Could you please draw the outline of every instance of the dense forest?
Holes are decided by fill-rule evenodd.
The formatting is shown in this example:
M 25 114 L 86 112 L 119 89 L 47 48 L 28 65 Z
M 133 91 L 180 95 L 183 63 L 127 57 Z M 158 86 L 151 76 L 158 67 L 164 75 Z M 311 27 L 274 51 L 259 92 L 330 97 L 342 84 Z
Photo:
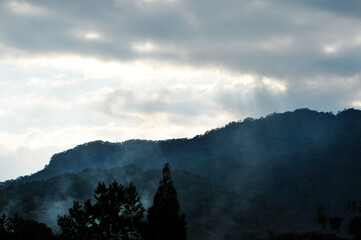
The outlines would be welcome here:
M 361 182 L 361 111 L 353 109 L 345 110 L 337 114 L 316 112 L 306 109 L 300 109 L 293 112 L 275 113 L 259 119 L 248 118 L 242 121 L 230 123 L 222 128 L 215 129 L 190 139 L 176 139 L 160 141 L 131 140 L 120 143 L 113 143 L 98 141 L 84 144 L 53 156 L 47 166 L 39 172 L 0 184 L 0 214 L 4 213 L 11 217 L 17 214 L 23 218 L 44 222 L 56 232 L 60 231 L 56 218 L 65 214 L 73 204 L 73 200 L 94 199 L 93 192 L 99 181 L 109 185 L 115 180 L 126 187 L 131 181 L 138 191 L 141 200 L 145 208 L 150 207 L 157 189 L 162 167 L 169 162 L 173 169 L 173 179 L 180 205 L 180 211 L 186 215 L 188 239 L 313 239 L 322 239 L 329 234 L 334 234 L 341 238 L 352 238 L 347 229 L 349 223 L 345 220 L 339 229 L 324 228 L 314 219 L 319 205 L 325 206 L 328 215 L 346 219 L 350 218 L 350 213 L 343 208 L 348 202 L 361 199 L 361 193 L 358 189 Z
M 127 240 L 186 240 L 186 226 L 185 215 L 180 213 L 180 206 L 177 197 L 177 192 L 173 185 L 170 168 L 168 162 L 163 169 L 163 176 L 154 197 L 152 206 L 148 208 L 146 216 L 144 215 L 145 211 L 135 186 L 131 183 L 126 187 L 114 180 L 108 187 L 103 183 L 99 182 L 93 196 L 95 200 L 93 204 L 91 199 L 81 201 L 73 200 L 73 206 L 68 210 L 68 214 L 61 216 L 57 215 L 57 222 L 60 228 L 60 233 L 55 235 L 44 223 L 39 223 L 33 220 L 25 220 L 16 214 L 14 218 L 3 215 L 0 218 L 0 239 L 7 240 L 20 240 L 24 239 L 31 240 L 53 239 L 68 240 L 101 240 L 105 239 L 112 240 L 118 239 Z

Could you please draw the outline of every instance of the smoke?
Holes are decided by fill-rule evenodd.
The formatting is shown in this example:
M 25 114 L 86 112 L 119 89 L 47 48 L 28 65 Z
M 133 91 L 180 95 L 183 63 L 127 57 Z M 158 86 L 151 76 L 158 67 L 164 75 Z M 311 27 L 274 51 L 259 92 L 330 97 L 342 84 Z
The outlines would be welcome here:
M 0 215 L 4 214 L 9 215 L 17 214 L 16 213 L 16 209 L 18 208 L 20 201 L 17 199 L 11 199 L 9 203 L 4 206 L 1 210 Z
M 45 223 L 55 232 L 59 232 L 59 228 L 57 224 L 57 220 L 58 216 L 62 216 L 63 215 L 68 214 L 68 209 L 72 207 L 74 199 L 72 198 L 67 198 L 69 199 L 57 201 L 55 200 L 42 204 L 41 208 L 42 212 L 37 219 L 37 221 Z
M 343 185 L 338 184 L 338 179 L 350 179 L 342 169 L 354 166 L 349 160 L 338 159 L 336 181 L 330 177 L 336 167 L 332 165 L 333 151 L 327 148 L 334 142 L 340 129 L 335 128 L 334 123 L 336 116 L 303 109 L 292 113 L 276 114 L 257 120 L 247 119 L 242 122 L 235 122 L 192 139 L 179 139 L 164 141 L 149 141 L 133 140 L 118 144 L 95 142 L 81 146 L 58 155 L 52 164 L 64 164 L 71 167 L 74 162 L 74 170 L 81 166 L 77 173 L 66 174 L 41 182 L 32 184 L 42 184 L 44 194 L 34 200 L 41 206 L 38 219 L 56 228 L 56 217 L 67 213 L 73 199 L 84 200 L 91 197 L 98 181 L 108 184 L 115 180 L 126 186 L 131 182 L 136 186 L 144 207 L 149 208 L 152 204 L 161 174 L 160 170 L 166 161 L 171 163 L 174 183 L 177 190 L 182 212 L 186 213 L 190 221 L 189 227 L 191 232 L 197 232 L 199 238 L 214 239 L 218 236 L 228 239 L 228 233 L 234 231 L 238 233 L 264 231 L 268 227 L 282 227 L 285 231 L 297 229 L 311 229 L 312 208 L 326 200 L 337 205 L 344 199 L 346 190 L 337 190 L 337 186 L 353 186 L 359 175 L 349 172 L 356 180 Z M 22 202 L 9 202 L 5 209 L 17 208 Z M 352 199 L 356 194 L 350 192 L 347 196 Z M 331 170 L 326 175 L 322 169 Z M 324 181 L 332 179 L 332 184 Z

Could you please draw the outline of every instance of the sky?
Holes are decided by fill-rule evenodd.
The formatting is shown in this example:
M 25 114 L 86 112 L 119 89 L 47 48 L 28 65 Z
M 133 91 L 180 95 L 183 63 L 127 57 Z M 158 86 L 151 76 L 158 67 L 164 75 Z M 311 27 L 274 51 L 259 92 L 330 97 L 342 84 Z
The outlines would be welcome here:
M 47 164 L 53 154 L 90 141 L 99 140 L 119 142 L 134 138 L 155 140 L 185 137 L 189 138 L 214 128 L 249 117 L 258 118 L 274 112 L 292 111 L 298 108 L 309 108 L 314 110 L 335 113 L 346 108 L 361 108 L 361 1 L 357 0 L 185 0 L 17 0 L 1 0 L 0 5 L 0 181 L 36 172 Z

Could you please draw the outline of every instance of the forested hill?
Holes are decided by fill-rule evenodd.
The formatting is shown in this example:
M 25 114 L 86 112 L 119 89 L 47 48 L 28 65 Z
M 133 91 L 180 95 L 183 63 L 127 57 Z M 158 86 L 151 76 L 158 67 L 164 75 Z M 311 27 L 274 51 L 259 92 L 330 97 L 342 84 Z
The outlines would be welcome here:
M 78 173 L 88 179 L 92 171 L 84 169 L 105 169 L 105 175 L 113 169 L 132 164 L 143 171 L 160 168 L 168 161 L 173 169 L 178 169 L 202 178 L 209 185 L 222 186 L 228 191 L 235 194 L 233 200 L 236 210 L 228 209 L 213 209 L 208 196 L 203 198 L 196 209 L 188 208 L 187 214 L 192 219 L 200 217 L 197 210 L 202 208 L 203 203 L 212 209 L 203 210 L 212 213 L 212 221 L 227 218 L 227 213 L 232 212 L 232 224 L 244 224 L 234 229 L 251 229 L 253 225 L 266 231 L 268 229 L 282 232 L 311 229 L 318 226 L 312 219 L 319 204 L 333 210 L 335 215 L 342 215 L 344 203 L 354 200 L 361 200 L 361 192 L 359 188 L 361 181 L 361 111 L 352 109 L 342 111 L 337 114 L 316 112 L 306 109 L 300 109 L 293 112 L 275 113 L 259 119 L 248 118 L 243 121 L 230 123 L 222 128 L 216 129 L 190 139 L 177 139 L 161 141 L 130 140 L 122 143 L 113 143 L 98 141 L 81 145 L 53 156 L 48 166 L 35 174 L 4 183 L 0 192 L 0 210 L 7 209 L 12 202 L 12 196 L 21 199 L 16 194 L 31 186 L 39 190 L 43 184 L 28 182 L 62 179 L 63 174 Z M 186 182 L 190 184 L 198 181 L 186 174 L 180 178 L 179 183 L 183 190 L 180 194 L 180 198 L 186 199 L 182 192 L 192 195 L 192 191 L 184 191 L 187 187 Z M 218 191 L 214 190 L 214 196 L 218 202 L 227 202 Z M 71 186 L 80 186 L 75 176 L 71 182 Z M 246 233 L 241 232 L 230 239 L 238 239 Z M 77 196 L 76 192 L 81 189 L 71 188 L 72 196 Z M 208 229 L 210 237 L 214 226 L 210 224 Z M 134 176 L 129 175 L 126 181 L 134 181 Z M 51 191 L 42 188 L 42 192 Z M 41 209 L 32 209 L 40 213 Z M 237 206 L 237 199 L 242 199 Z M 192 199 L 199 199 L 188 195 Z
M 237 184 L 241 179 L 250 177 L 265 173 L 268 167 L 286 166 L 295 163 L 294 167 L 304 167 L 317 164 L 324 164 L 328 165 L 340 158 L 347 158 L 342 165 L 353 164 L 352 159 L 360 157 L 361 133 L 361 111 L 352 109 L 346 110 L 335 115 L 331 113 L 321 113 L 305 109 L 300 109 L 295 111 L 278 114 L 275 113 L 256 120 L 248 118 L 241 122 L 233 122 L 221 128 L 215 129 L 190 139 L 176 139 L 161 141 L 129 140 L 122 143 L 114 143 L 99 141 L 87 143 L 66 151 L 53 155 L 49 164 L 42 170 L 30 176 L 20 177 L 16 183 L 28 182 L 35 180 L 44 180 L 63 173 L 76 172 L 89 168 L 110 168 L 134 164 L 145 169 L 160 168 L 166 162 L 170 162 L 173 167 L 187 170 L 191 172 L 205 176 L 211 176 L 213 180 L 223 183 Z

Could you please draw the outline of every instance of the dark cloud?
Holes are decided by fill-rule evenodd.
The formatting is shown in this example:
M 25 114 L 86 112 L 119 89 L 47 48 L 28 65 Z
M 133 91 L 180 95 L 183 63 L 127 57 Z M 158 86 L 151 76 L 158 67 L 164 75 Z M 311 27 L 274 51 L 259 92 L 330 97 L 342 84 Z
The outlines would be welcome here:
M 290 3 L 295 5 L 302 6 L 321 11 L 326 11 L 335 14 L 347 17 L 361 18 L 361 2 L 357 0 L 346 0 L 342 1 L 334 0 L 330 0 L 326 1 L 322 0 L 315 0 L 311 1 L 305 0 L 280 0 L 282 1 L 286 4 L 290 4 Z
M 328 56 L 322 51 L 323 45 L 333 41 L 352 41 L 356 36 L 355 31 L 361 24 L 358 20 L 351 20 L 361 9 L 359 1 L 285 1 L 281 0 L 267 1 L 220 1 L 216 0 L 204 1 L 160 1 L 148 2 L 140 0 L 110 1 L 43 1 L 34 0 L 16 2 L 20 4 L 26 3 L 43 9 L 43 13 L 36 15 L 14 13 L 9 6 L 12 1 L 7 1 L 2 4 L 1 15 L 7 21 L 2 21 L 0 41 L 4 44 L 30 52 L 72 52 L 87 55 L 93 55 L 103 58 L 114 58 L 124 60 L 147 58 L 159 59 L 167 61 L 182 61 L 186 64 L 212 64 L 232 69 L 236 71 L 291 78 L 326 73 L 331 70 L 340 75 L 350 75 L 358 72 L 357 66 L 361 59 L 359 52 L 361 48 L 360 43 L 349 46 L 351 55 L 346 57 L 337 55 Z M 188 58 L 176 54 L 157 51 L 142 53 L 135 51 L 132 47 L 135 42 L 145 42 L 149 41 L 162 47 L 170 46 L 180 48 Z M 83 39 L 87 32 L 97 32 L 104 38 L 98 41 Z M 332 15 L 323 15 L 322 10 L 343 14 L 343 21 Z M 352 24 L 347 30 L 348 18 Z
M 292 92 L 292 87 L 296 85 L 304 91 L 310 91 L 306 86 L 298 83 L 303 83 L 310 79 L 321 82 L 329 77 L 348 78 L 360 74 L 361 53 L 361 22 L 360 18 L 361 2 L 354 0 L 339 1 L 335 0 L 296 1 L 276 0 L 269 1 L 255 0 L 232 1 L 206 0 L 193 1 L 189 0 L 166 1 L 162 0 L 147 1 L 143 0 L 69 1 L 51 1 L 29 0 L 27 1 L 5 1 L 1 4 L 0 15 L 0 44 L 34 54 L 43 53 L 71 53 L 95 56 L 99 58 L 126 60 L 152 59 L 164 61 L 168 63 L 198 66 L 215 66 L 238 72 L 281 79 L 288 84 L 288 91 Z M 166 102 L 152 100 L 142 104 L 135 105 L 130 102 L 127 108 L 146 112 L 179 111 L 171 109 L 185 109 L 192 105 L 192 101 L 170 105 Z M 36 14 L 18 11 L 12 7 L 15 3 L 21 8 L 25 4 L 39 10 Z M 258 93 L 259 101 L 266 104 L 273 103 L 267 94 Z M 142 51 L 133 46 L 147 44 L 155 48 Z M 85 38 L 90 33 L 97 33 L 98 38 Z M 328 86 L 319 84 L 317 90 L 322 92 Z M 339 91 L 338 84 L 334 90 Z

